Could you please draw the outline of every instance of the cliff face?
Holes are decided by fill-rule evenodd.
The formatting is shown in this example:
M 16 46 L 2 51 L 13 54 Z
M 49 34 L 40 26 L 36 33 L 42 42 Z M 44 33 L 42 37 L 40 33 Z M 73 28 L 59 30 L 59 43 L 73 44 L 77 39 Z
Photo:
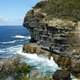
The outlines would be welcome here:
M 80 67 L 79 69 L 80 64 L 79 59 L 80 61 L 80 45 L 79 40 L 80 42 L 80 35 L 79 37 L 80 31 L 79 23 L 80 15 L 80 5 L 79 0 L 56 0 L 58 1 L 54 0 L 44 0 L 46 1 L 42 1 L 38 3 L 34 8 L 33 6 L 33 9 L 28 12 L 24 19 L 24 24 L 23 22 L 24 27 L 28 28 L 30 30 L 31 34 L 31 42 L 36 43 L 42 47 L 43 48 L 49 50 L 49 51 L 58 53 L 58 55 L 62 54 L 64 58 L 64 60 L 61 56 L 59 57 L 58 57 L 57 61 L 55 60 L 59 65 L 63 65 L 67 66 L 65 65 L 68 61 L 70 61 L 72 62 L 68 62 L 71 64 L 66 64 L 69 65 L 70 65 L 72 72 L 74 72 L 76 74 L 80 73 Z M 69 58 L 71 59 L 68 60 L 68 59 L 64 57 L 65 55 Z M 79 64 L 78 65 L 78 66 L 75 65 Z M 54 56 L 53 54 L 52 56 Z M 61 63 L 62 62 L 64 63 Z
M 77 23 L 69 19 L 64 19 L 52 17 L 49 17 L 51 16 L 47 14 L 45 10 L 44 12 L 42 7 L 45 5 L 45 6 L 48 5 L 48 7 L 50 3 L 49 3 L 47 0 L 45 4 L 43 0 L 42 2 L 38 3 L 32 10 L 28 12 L 24 19 L 24 26 L 28 28 L 30 30 L 31 34 L 31 42 L 36 42 L 40 44 L 42 44 L 42 46 L 47 47 L 49 49 L 59 51 L 64 52 L 65 48 L 69 46 L 70 45 L 68 45 L 70 41 L 69 42 L 68 36 L 69 38 L 69 33 L 74 30 L 77 25 L 75 24 Z M 54 12 L 53 15 L 55 14 Z

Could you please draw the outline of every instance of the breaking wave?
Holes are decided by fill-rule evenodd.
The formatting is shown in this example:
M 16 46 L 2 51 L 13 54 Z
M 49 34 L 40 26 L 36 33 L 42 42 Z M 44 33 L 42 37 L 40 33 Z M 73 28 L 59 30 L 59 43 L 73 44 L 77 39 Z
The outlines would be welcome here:
M 13 46 L 8 48 L 2 49 L 1 48 L 0 53 L 4 53 L 7 53 L 4 55 L 5 54 L 2 55 L 0 54 L 0 57 L 1 55 L 4 59 L 5 55 L 6 55 L 6 58 L 19 54 L 20 55 L 23 57 L 24 57 L 24 61 L 28 64 L 32 66 L 38 70 L 44 75 L 48 74 L 51 75 L 57 70 L 60 69 L 56 63 L 54 63 L 56 62 L 51 59 L 50 61 L 47 57 L 41 56 L 43 57 L 36 55 L 38 54 L 34 54 L 26 53 L 22 52 L 22 49 L 23 45 L 16 45 L 18 46 Z M 78 80 L 73 76 L 72 76 L 72 80 Z
M 11 37 L 14 37 L 12 38 L 24 39 L 31 39 L 31 37 L 29 36 L 24 36 L 20 35 L 16 35 Z
M 12 44 L 16 42 L 16 40 L 14 40 L 12 41 L 4 42 L 0 42 L 2 44 Z
M 5 52 L 7 54 L 3 55 L 1 55 L 5 57 L 5 55 L 8 55 L 6 57 L 10 57 L 12 54 L 12 56 L 18 54 L 22 56 L 23 58 L 24 56 L 24 61 L 28 64 L 35 67 L 37 69 L 41 72 L 46 74 L 47 72 L 52 73 L 56 71 L 59 67 L 58 66 L 53 60 L 49 60 L 48 58 L 38 56 L 37 54 L 23 53 L 22 50 L 23 45 L 19 45 L 15 46 L 7 48 L 0 50 L 0 52 L 4 52 L 3 53 Z

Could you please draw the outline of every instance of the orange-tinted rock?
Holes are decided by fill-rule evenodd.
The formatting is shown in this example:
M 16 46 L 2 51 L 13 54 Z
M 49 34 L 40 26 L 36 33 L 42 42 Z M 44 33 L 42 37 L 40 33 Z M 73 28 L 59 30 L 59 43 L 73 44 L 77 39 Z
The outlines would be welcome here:
M 57 62 L 58 65 L 64 69 L 68 69 L 68 71 L 71 67 L 71 59 L 68 57 L 63 56 L 59 56 Z
M 40 51 L 40 48 L 37 44 L 33 43 L 31 44 L 27 44 L 23 46 L 23 52 L 28 53 L 37 53 L 37 55 Z

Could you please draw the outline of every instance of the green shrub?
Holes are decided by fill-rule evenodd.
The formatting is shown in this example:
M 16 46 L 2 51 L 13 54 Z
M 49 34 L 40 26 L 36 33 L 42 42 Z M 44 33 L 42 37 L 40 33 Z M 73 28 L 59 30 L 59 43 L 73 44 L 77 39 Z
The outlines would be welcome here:
M 19 57 L 7 59 L 1 60 L 1 63 L 4 62 L 2 63 L 4 64 L 0 64 L 1 68 L 0 66 L 0 80 L 3 80 L 4 78 L 4 80 L 8 78 L 10 76 L 14 78 L 16 80 L 21 80 L 21 79 L 26 77 L 24 76 L 27 76 L 31 69 L 31 67 L 27 64 L 21 61 L 21 58 L 18 56 Z

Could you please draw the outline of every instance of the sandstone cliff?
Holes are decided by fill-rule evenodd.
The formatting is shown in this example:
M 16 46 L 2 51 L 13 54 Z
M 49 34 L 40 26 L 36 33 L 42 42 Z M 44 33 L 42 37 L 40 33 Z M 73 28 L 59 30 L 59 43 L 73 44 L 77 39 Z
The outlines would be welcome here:
M 78 0 L 43 0 L 45 1 L 41 1 L 34 6 L 32 10 L 29 11 L 26 15 L 24 19 L 24 24 L 23 22 L 24 27 L 28 28 L 30 30 L 31 34 L 31 41 L 32 43 L 36 43 L 41 46 L 41 48 L 49 50 L 52 53 L 56 53 L 55 55 L 53 54 L 50 55 L 53 56 L 55 61 L 60 65 L 63 69 L 67 67 L 72 73 L 78 77 L 80 76 L 80 42 L 79 44 L 80 38 L 80 27 L 79 23 L 80 25 L 79 19 L 80 21 L 80 1 Z M 58 57 L 56 55 L 57 53 Z

